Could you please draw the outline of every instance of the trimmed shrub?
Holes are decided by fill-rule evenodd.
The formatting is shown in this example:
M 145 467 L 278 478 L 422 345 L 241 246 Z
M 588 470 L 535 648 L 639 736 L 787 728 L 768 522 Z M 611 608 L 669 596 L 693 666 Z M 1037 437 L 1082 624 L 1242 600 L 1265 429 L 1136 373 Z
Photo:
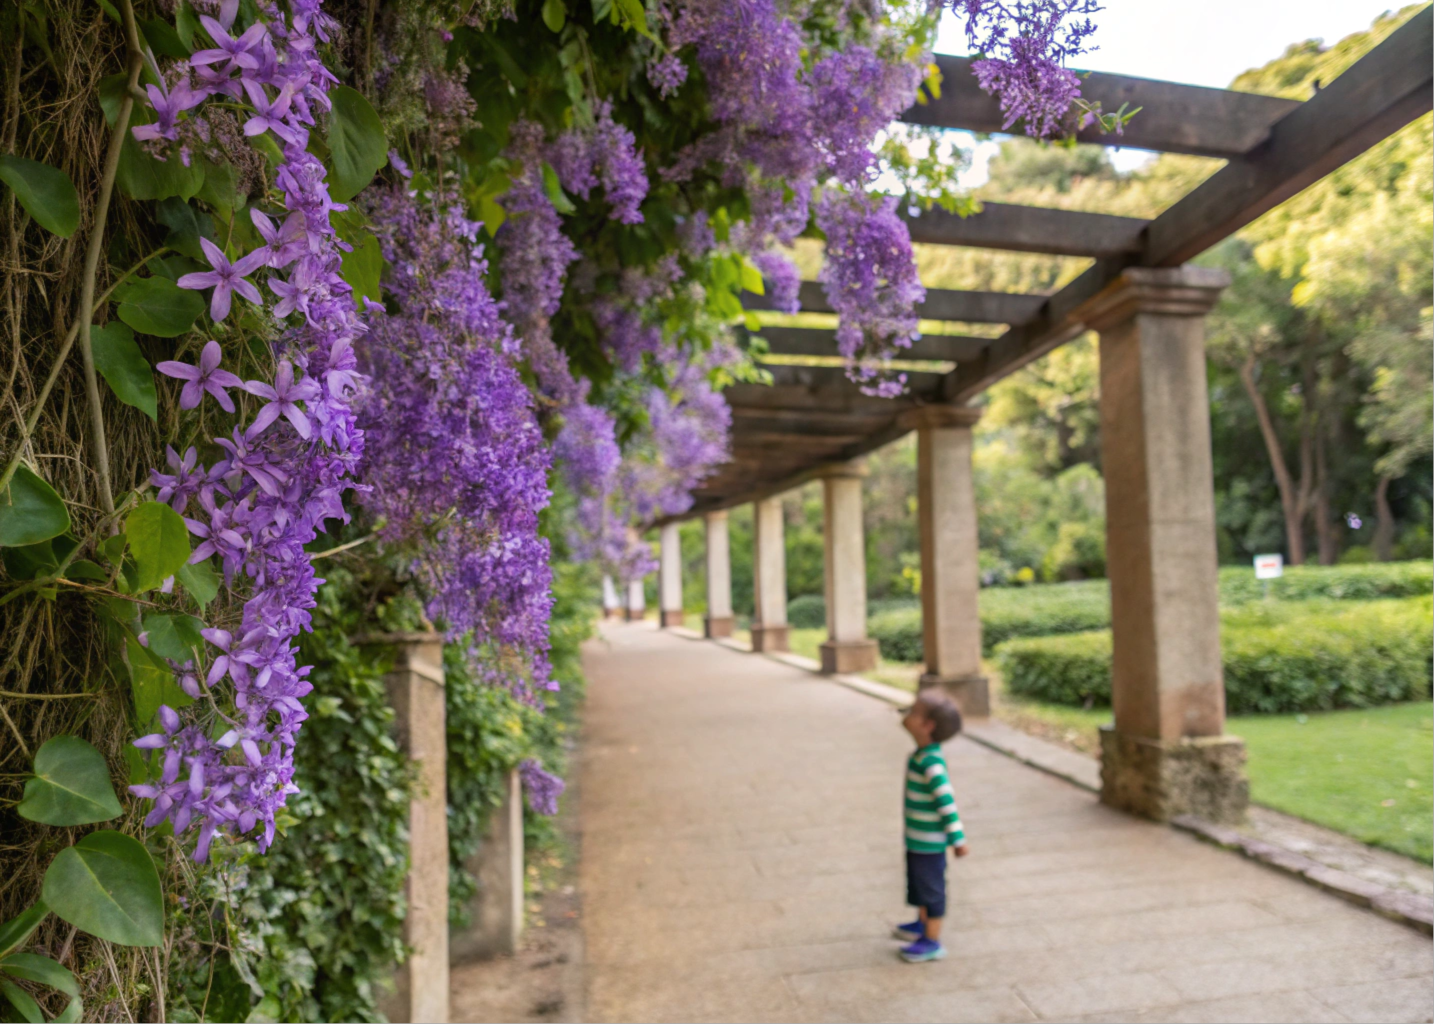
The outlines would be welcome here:
M 822 628 L 826 621 L 825 601 L 822 595 L 801 595 L 788 602 L 787 616 L 789 625 L 794 628 Z
M 1428 698 L 1434 642 L 1430 635 L 1434 604 L 1428 597 L 1396 601 L 1283 603 L 1228 610 L 1222 616 L 1222 648 L 1228 713 L 1235 714 L 1317 711 L 1346 707 L 1361 707 Z M 1109 704 L 1111 639 L 1108 629 L 1067 636 L 1016 639 L 1002 644 L 996 652 L 997 663 L 1010 692 L 1027 698 L 1069 705 Z
M 913 606 L 909 605 L 880 612 L 871 616 L 868 622 L 868 636 L 878 641 L 881 656 L 888 660 L 904 662 L 921 662 L 924 657 L 922 613 L 919 605 Z
M 1348 601 L 1424 596 L 1434 591 L 1434 563 L 1425 561 L 1287 567 L 1282 577 L 1269 581 L 1270 597 L 1286 601 L 1297 601 L 1323 598 Z M 1256 580 L 1249 567 L 1225 567 L 1218 572 L 1221 604 L 1234 605 L 1260 600 L 1264 595 L 1264 582 Z
M 1084 632 L 1110 626 L 1109 584 L 1105 579 L 1024 588 L 987 588 L 980 592 L 983 652 L 988 655 L 1001 643 L 1014 638 L 1058 635 Z

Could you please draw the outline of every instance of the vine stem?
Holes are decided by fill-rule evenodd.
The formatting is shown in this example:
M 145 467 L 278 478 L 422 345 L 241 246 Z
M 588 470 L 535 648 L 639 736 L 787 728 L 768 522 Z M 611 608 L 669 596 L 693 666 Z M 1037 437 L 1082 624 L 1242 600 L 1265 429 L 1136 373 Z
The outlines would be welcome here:
M 92 310 L 94 304 L 97 268 L 103 247 L 109 209 L 118 165 L 134 103 L 133 97 L 143 65 L 143 57 L 131 0 L 120 0 L 129 62 L 127 88 L 118 113 L 104 165 L 82 276 L 82 292 L 79 305 L 80 316 L 78 337 L 83 363 L 85 384 L 90 414 L 92 442 L 99 477 L 101 506 L 108 515 L 114 512 L 114 504 L 103 412 L 91 342 Z
M 76 319 L 71 325 L 60 350 L 28 416 L 20 425 L 20 437 L 15 451 L 0 477 L 0 493 L 6 489 L 21 461 L 23 453 L 35 429 L 44 406 L 79 333 L 80 320 Z M 144 265 L 168 250 L 166 246 L 161 246 L 123 274 L 95 300 L 89 314 L 92 319 L 113 292 Z

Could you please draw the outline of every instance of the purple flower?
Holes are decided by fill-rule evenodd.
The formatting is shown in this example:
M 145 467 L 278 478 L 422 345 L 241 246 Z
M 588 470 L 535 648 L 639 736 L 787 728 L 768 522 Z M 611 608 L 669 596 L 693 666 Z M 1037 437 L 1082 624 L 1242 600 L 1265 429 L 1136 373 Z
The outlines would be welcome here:
M 211 267 L 212 271 L 187 274 L 178 279 L 178 285 L 183 288 L 198 290 L 213 286 L 210 307 L 211 318 L 216 322 L 222 321 L 230 311 L 233 293 L 237 293 L 256 305 L 262 304 L 262 297 L 257 287 L 244 278 L 252 271 L 266 265 L 269 252 L 265 249 L 257 249 L 231 264 L 220 248 L 208 239 L 201 237 L 200 244 Z
M 244 135 L 250 137 L 260 135 L 267 131 L 272 131 L 286 142 L 297 145 L 300 141 L 302 133 L 286 124 L 284 120 L 289 111 L 293 96 L 293 85 L 285 85 L 271 103 L 263 86 L 249 78 L 243 78 L 242 83 L 256 113 L 246 121 L 243 128 Z
M 243 384 L 244 391 L 269 400 L 260 410 L 246 432 L 246 438 L 253 438 L 260 434 L 281 415 L 288 419 L 300 436 L 306 440 L 311 437 L 311 428 L 307 414 L 297 406 L 297 401 L 311 401 L 320 396 L 320 388 L 310 378 L 295 382 L 293 365 L 287 360 L 281 360 L 272 386 L 259 381 L 250 381 Z
M 276 228 L 272 220 L 256 208 L 251 208 L 250 217 L 254 226 L 266 243 L 267 266 L 280 270 L 289 264 L 307 249 L 305 220 L 303 213 L 293 213 L 285 218 L 282 226 Z
M 228 61 L 221 72 L 228 74 L 237 69 L 258 70 L 260 62 L 254 51 L 267 36 L 267 26 L 262 22 L 257 22 L 236 39 L 230 36 L 224 25 L 210 16 L 201 14 L 199 20 L 204 29 L 215 43 L 217 48 L 200 50 L 190 57 L 190 64 L 195 67 L 210 65 L 220 61 Z
M 147 141 L 162 139 L 173 141 L 178 139 L 177 117 L 180 113 L 197 105 L 204 99 L 204 94 L 192 90 L 186 82 L 182 80 L 173 86 L 168 95 L 155 85 L 146 85 L 146 90 L 158 119 L 154 124 L 135 126 L 131 131 L 136 140 Z
M 217 341 L 211 340 L 202 349 L 198 366 L 170 360 L 160 362 L 155 366 L 162 374 L 187 381 L 181 392 L 180 409 L 192 409 L 199 405 L 206 390 L 226 412 L 234 413 L 235 407 L 225 389 L 242 385 L 240 379 L 234 374 L 219 368 L 222 358 L 222 350 Z
M 518 767 L 524 791 L 530 806 L 534 812 L 547 816 L 556 815 L 558 808 L 558 800 L 566 786 L 562 779 L 544 770 L 538 761 L 530 758 L 522 761 Z
M 213 482 L 211 474 L 204 470 L 194 471 L 197 459 L 197 450 L 193 445 L 187 449 L 182 459 L 171 445 L 166 447 L 168 465 L 175 472 L 171 475 L 162 474 L 152 468 L 150 476 L 151 483 L 159 489 L 156 498 L 159 502 L 170 504 L 175 511 L 181 513 L 185 510 L 189 497 L 197 493 L 204 486 Z

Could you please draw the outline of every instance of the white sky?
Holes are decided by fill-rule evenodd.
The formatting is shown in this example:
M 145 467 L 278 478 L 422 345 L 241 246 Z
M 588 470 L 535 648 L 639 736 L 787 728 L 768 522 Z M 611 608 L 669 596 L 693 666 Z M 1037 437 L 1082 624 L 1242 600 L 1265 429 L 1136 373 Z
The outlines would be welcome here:
M 1223 88 L 1241 73 L 1277 57 L 1293 42 L 1317 37 L 1330 43 L 1369 26 L 1380 14 L 1403 5 L 1382 0 L 1105 0 L 1105 9 L 1095 17 L 1099 27 L 1090 40 L 1098 49 L 1077 59 L 1079 69 L 1111 72 Z M 942 22 L 936 50 L 961 55 L 967 52 L 963 23 L 948 11 Z M 995 150 L 995 143 L 977 144 L 973 166 L 964 179 L 968 185 L 979 185 L 986 177 L 986 163 Z M 1149 157 L 1147 153 L 1126 149 L 1111 153 L 1118 167 L 1131 168 Z

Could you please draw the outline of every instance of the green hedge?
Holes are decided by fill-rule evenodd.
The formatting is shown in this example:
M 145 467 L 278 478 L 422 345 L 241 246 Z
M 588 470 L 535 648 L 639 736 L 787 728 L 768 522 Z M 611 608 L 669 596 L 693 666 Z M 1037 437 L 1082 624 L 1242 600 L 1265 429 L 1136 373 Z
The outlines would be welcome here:
M 1421 561 L 1324 567 L 1289 567 L 1281 578 L 1269 582 L 1272 601 L 1263 601 L 1264 588 L 1248 567 L 1223 567 L 1219 572 L 1220 602 L 1225 608 L 1282 607 L 1289 603 L 1313 600 L 1355 601 L 1428 595 L 1434 587 L 1434 565 Z M 984 653 L 989 656 L 998 645 L 1015 638 L 1064 635 L 1110 627 L 1109 584 L 1105 579 L 1048 585 L 986 588 L 979 593 Z M 883 656 L 891 660 L 917 662 L 923 660 L 920 608 L 909 602 L 881 609 L 874 603 L 868 633 L 880 643 Z M 814 601 L 820 610 L 820 598 L 800 598 L 792 603 Z M 812 625 L 821 626 L 820 615 Z
M 1222 651 L 1228 713 L 1235 714 L 1313 711 L 1347 707 L 1366 707 L 1430 696 L 1433 601 L 1423 598 L 1340 604 L 1328 601 L 1282 603 L 1276 611 L 1266 607 L 1227 610 L 1222 616 Z M 1017 639 L 1001 644 L 996 653 L 997 664 L 1010 693 L 1033 699 L 1069 705 L 1110 704 L 1111 635 L 1108 629 L 1074 635 Z
M 794 628 L 822 628 L 825 624 L 826 618 L 824 597 L 820 595 L 801 595 L 789 601 L 787 612 L 788 624 Z
M 1434 562 L 1419 561 L 1329 566 L 1294 566 L 1286 568 L 1282 577 L 1269 581 L 1270 596 L 1279 600 L 1294 601 L 1324 598 L 1338 600 L 1361 600 L 1424 596 L 1434 591 Z M 1236 605 L 1260 599 L 1264 594 L 1264 583 L 1254 578 L 1252 569 L 1245 567 L 1224 567 L 1219 572 L 1220 599 L 1223 605 Z

